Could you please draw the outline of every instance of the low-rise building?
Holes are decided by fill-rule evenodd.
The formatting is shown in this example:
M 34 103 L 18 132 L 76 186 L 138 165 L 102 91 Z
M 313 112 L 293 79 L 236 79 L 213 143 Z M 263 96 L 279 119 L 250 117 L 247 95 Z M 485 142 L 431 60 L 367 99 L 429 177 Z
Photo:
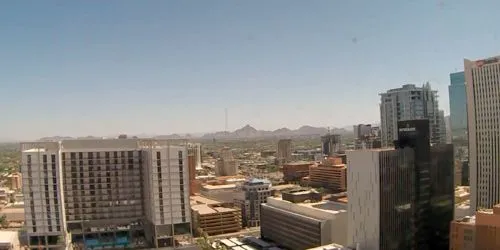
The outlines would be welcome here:
M 233 184 L 215 185 L 206 184 L 201 186 L 200 190 L 200 194 L 203 196 L 223 202 L 233 202 L 236 198 L 240 196 L 241 191 L 241 187 L 236 184 Z
M 282 169 L 283 173 L 283 180 L 288 183 L 298 183 L 304 177 L 308 176 L 309 174 L 309 169 L 313 164 L 312 162 L 300 161 L 298 162 L 293 162 L 284 164 Z
M 306 249 L 334 243 L 343 244 L 347 243 L 347 205 L 329 201 L 325 201 L 314 203 L 295 203 L 281 198 L 269 197 L 266 204 L 261 204 L 261 237 L 265 240 L 270 240 L 285 248 L 294 249 Z
M 309 184 L 313 187 L 321 187 L 330 189 L 336 192 L 342 192 L 347 190 L 347 171 L 346 164 L 344 164 L 342 158 L 338 157 L 330 157 L 323 161 L 321 165 L 315 166 L 311 166 L 309 171 Z
M 199 234 L 201 232 L 207 233 L 210 236 L 223 234 L 237 232 L 242 229 L 241 218 L 241 211 L 233 207 L 232 204 L 226 204 L 200 196 L 191 196 L 191 207 L 193 219 L 193 231 Z
M 452 221 L 450 229 L 450 249 L 455 250 L 495 249 L 500 249 L 500 204 L 498 204 L 492 208 L 494 209 L 482 209 L 476 212 L 475 216 L 467 216 L 463 218 Z
M 19 240 L 19 236 L 17 231 L 0 231 L 0 249 L 3 250 L 19 250 L 21 249 Z

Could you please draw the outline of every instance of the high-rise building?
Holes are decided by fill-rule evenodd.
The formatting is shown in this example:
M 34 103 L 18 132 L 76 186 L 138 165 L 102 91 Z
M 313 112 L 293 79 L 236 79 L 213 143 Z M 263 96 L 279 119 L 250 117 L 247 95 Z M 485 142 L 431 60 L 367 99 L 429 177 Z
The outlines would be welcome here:
M 474 61 L 465 59 L 464 62 L 467 102 L 468 132 L 469 146 L 470 185 L 471 187 L 471 208 L 473 212 L 480 208 L 492 208 L 493 205 L 500 203 L 500 163 L 498 159 L 500 155 L 498 148 L 500 148 L 500 123 L 498 119 L 500 116 L 500 110 L 498 107 L 500 100 L 500 62 L 500 56 Z
M 465 137 L 467 132 L 467 100 L 466 93 L 465 76 L 463 70 L 462 72 L 450 73 L 450 84 L 448 88 L 449 92 L 450 117 L 451 129 L 452 135 L 458 137 Z
M 398 137 L 397 125 L 398 121 L 422 119 L 428 119 L 430 128 L 430 140 L 432 144 L 446 143 L 446 129 L 444 121 L 444 113 L 440 112 L 438 104 L 438 96 L 437 91 L 431 89 L 430 84 L 426 83 L 423 87 L 417 87 L 412 84 L 404 85 L 400 88 L 390 90 L 385 93 L 380 93 L 381 99 L 380 109 L 381 119 L 381 139 L 383 147 L 391 146 Z
M 279 164 L 283 164 L 291 161 L 292 157 L 292 140 L 290 139 L 282 139 L 278 141 L 277 150 L 277 154 L 276 156 L 279 163 Z
M 238 174 L 238 168 L 237 163 L 230 148 L 223 148 L 221 152 L 220 157 L 217 161 L 216 163 L 215 174 L 218 176 L 233 176 Z
M 412 149 L 370 149 L 368 150 L 347 151 L 348 167 L 348 182 L 347 195 L 349 200 L 348 205 L 348 245 L 354 245 L 359 244 L 360 249 L 374 250 L 397 249 L 410 249 L 412 237 L 411 226 L 411 218 L 413 213 L 412 198 L 409 194 L 414 193 L 414 188 L 412 184 L 414 153 Z
M 199 192 L 199 183 L 197 183 L 196 177 L 196 173 L 197 169 L 201 169 L 201 144 L 197 144 L 189 143 L 188 146 L 188 151 L 187 162 L 189 170 L 190 193 L 192 195 Z
M 362 249 L 411 249 L 415 250 L 438 249 L 448 249 L 448 241 L 449 228 L 446 224 L 453 220 L 454 202 L 453 169 L 453 145 L 442 144 L 430 147 L 429 138 L 429 120 L 398 121 L 398 139 L 395 143 L 397 149 L 391 149 L 348 151 L 348 182 L 347 186 L 349 201 L 349 244 L 359 243 Z
M 323 155 L 330 156 L 334 156 L 337 152 L 341 151 L 341 136 L 337 134 L 328 134 L 321 137 L 322 147 L 322 151 Z
M 25 201 L 25 222 L 30 248 L 64 249 L 71 242 L 85 248 L 107 247 L 138 247 L 137 242 L 148 242 L 151 247 L 175 247 L 191 243 L 191 220 L 189 200 L 189 170 L 186 163 L 187 151 L 185 144 L 162 140 L 124 139 L 104 140 L 66 140 L 58 142 L 21 143 L 22 155 L 23 192 Z

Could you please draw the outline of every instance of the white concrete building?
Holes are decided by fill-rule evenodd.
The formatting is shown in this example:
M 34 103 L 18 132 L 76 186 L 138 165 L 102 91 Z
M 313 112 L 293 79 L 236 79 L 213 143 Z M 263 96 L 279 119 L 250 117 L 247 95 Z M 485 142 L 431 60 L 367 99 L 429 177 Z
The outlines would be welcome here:
M 393 141 L 397 139 L 397 121 L 420 119 L 429 119 L 431 138 L 431 143 L 435 144 L 442 143 L 446 143 L 446 129 L 444 119 L 444 113 L 439 110 L 438 101 L 438 96 L 437 91 L 432 90 L 429 83 L 420 88 L 412 84 L 408 84 L 404 85 L 400 88 L 392 89 L 384 93 L 380 93 L 381 99 L 380 109 L 381 121 L 381 138 L 383 147 L 392 145 Z
M 473 61 L 466 59 L 464 61 L 464 67 L 466 86 L 469 147 L 469 159 L 471 196 L 470 205 L 473 212 L 480 208 L 491 208 L 496 204 L 500 203 L 500 163 L 498 159 L 500 156 L 500 142 L 499 138 L 500 132 L 500 123 L 498 119 L 500 116 L 500 56 Z
M 261 205 L 261 211 L 263 220 L 261 224 L 261 231 L 262 237 L 268 238 L 279 244 L 287 247 L 291 249 L 303 249 L 307 247 L 319 246 L 334 243 L 345 245 L 347 241 L 347 207 L 345 204 L 328 201 L 323 201 L 315 203 L 295 203 L 275 197 L 267 197 L 267 203 Z
M 195 164 L 195 169 L 197 170 L 201 170 L 202 168 L 202 151 L 201 144 L 199 143 L 189 143 L 188 146 L 188 152 L 192 152 L 193 156 L 194 154 Z
M 348 214 L 348 226 L 347 245 L 353 245 L 360 244 L 361 249 L 365 250 L 378 250 L 380 243 L 380 188 L 380 166 L 379 155 L 382 150 L 361 150 L 357 151 L 347 151 L 347 180 Z
M 43 142 L 21 143 L 22 157 L 23 189 L 25 204 L 26 227 L 31 248 L 46 247 L 53 249 L 63 249 L 69 247 L 69 241 L 89 247 L 99 247 L 108 242 L 116 246 L 141 246 L 136 243 L 148 241 L 153 247 L 178 247 L 189 241 L 191 234 L 191 219 L 189 201 L 189 170 L 187 164 L 187 150 L 185 142 L 173 142 L 164 140 L 122 139 L 108 140 L 66 140 L 58 142 Z M 68 233 L 72 234 L 72 239 L 68 238 Z M 137 240 L 133 235 L 139 235 Z

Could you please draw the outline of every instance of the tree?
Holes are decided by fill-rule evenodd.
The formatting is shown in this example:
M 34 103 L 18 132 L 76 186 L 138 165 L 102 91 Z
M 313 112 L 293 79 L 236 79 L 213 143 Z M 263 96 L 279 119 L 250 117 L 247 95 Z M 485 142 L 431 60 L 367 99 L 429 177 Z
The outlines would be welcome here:
M 9 222 L 7 220 L 6 215 L 2 215 L 1 217 L 0 215 L 0 227 L 3 228 L 7 228 L 9 224 Z
M 202 250 L 227 250 L 227 248 L 223 246 L 218 242 L 215 242 L 211 240 L 206 232 L 202 232 L 204 231 L 202 229 L 198 229 L 199 234 L 203 236 L 197 240 L 196 243 Z

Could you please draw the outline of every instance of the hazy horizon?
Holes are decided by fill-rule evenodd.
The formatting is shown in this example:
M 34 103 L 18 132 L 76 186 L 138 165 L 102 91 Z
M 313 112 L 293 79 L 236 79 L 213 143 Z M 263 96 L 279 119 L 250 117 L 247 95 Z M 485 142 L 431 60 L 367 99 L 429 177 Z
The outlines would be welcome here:
M 463 58 L 477 59 L 500 54 L 498 43 L 499 28 L 491 25 L 500 21 L 495 11 L 500 9 L 500 1 L 471 2 L 466 0 L 446 1 L 306 1 L 288 0 L 266 1 L 243 1 L 217 0 L 204 2 L 111 0 L 97 3 L 89 1 L 48 1 L 39 2 L 7 1 L 0 10 L 0 27 L 2 34 L 0 69 L 0 111 L 6 118 L 0 124 L 0 138 L 26 140 L 58 135 L 65 136 L 155 133 L 162 134 L 205 133 L 209 131 L 223 131 L 225 127 L 224 110 L 228 109 L 228 127 L 231 131 L 249 124 L 258 129 L 271 130 L 283 127 L 296 128 L 302 125 L 342 127 L 351 124 L 379 121 L 379 93 L 409 83 L 420 85 L 428 81 L 439 94 L 439 107 L 449 114 L 448 94 L 449 74 L 463 69 Z

